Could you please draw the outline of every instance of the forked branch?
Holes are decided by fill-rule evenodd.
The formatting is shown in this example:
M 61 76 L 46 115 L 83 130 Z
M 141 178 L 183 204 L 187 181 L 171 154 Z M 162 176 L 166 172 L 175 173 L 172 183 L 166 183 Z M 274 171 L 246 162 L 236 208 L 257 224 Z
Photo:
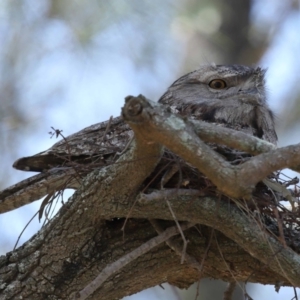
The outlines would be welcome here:
M 300 165 L 300 144 L 290 146 L 272 150 L 267 153 L 260 154 L 237 166 L 231 164 L 219 154 L 214 151 L 199 138 L 193 126 L 180 117 L 170 113 L 166 108 L 159 104 L 148 100 L 143 97 L 129 99 L 124 107 L 123 112 L 129 107 L 134 107 L 137 114 L 133 116 L 123 114 L 124 118 L 132 128 L 136 135 L 142 136 L 150 141 L 155 141 L 160 143 L 195 167 L 204 174 L 217 186 L 218 190 L 233 198 L 249 198 L 256 184 L 265 178 L 274 171 L 284 168 L 292 168 Z M 269 144 L 254 138 L 251 138 L 255 146 L 251 148 L 253 152 L 257 152 L 254 148 L 260 148 L 261 152 L 269 147 L 274 148 Z M 198 133 L 201 137 L 201 123 L 206 128 L 211 127 L 203 122 L 197 121 L 197 127 Z M 225 144 L 233 144 L 226 141 L 226 134 L 224 137 L 218 136 L 218 142 Z M 247 147 L 241 143 L 235 143 L 245 150 Z M 147 127 L 141 125 L 147 122 Z
M 190 122 L 172 114 L 163 107 L 140 96 L 127 98 L 122 114 L 135 133 L 135 140 L 114 164 L 94 170 L 82 179 L 77 191 L 62 208 L 58 214 L 27 243 L 14 251 L 0 258 L 1 287 L 0 294 L 3 299 L 12 299 L 16 297 L 27 299 L 67 299 L 71 294 L 81 291 L 107 270 L 106 267 L 113 266 L 109 277 L 102 277 L 89 299 L 110 299 L 121 298 L 145 288 L 164 282 L 184 282 L 186 286 L 199 278 L 199 272 L 187 265 L 183 268 L 178 259 L 172 261 L 172 252 L 162 245 L 135 260 L 134 265 L 114 265 L 154 236 L 154 232 L 145 219 L 160 219 L 172 222 L 172 216 L 164 198 L 167 198 L 178 221 L 190 222 L 208 226 L 224 234 L 225 243 L 220 243 L 222 250 L 230 244 L 241 251 L 246 259 L 259 264 L 255 274 L 272 274 L 272 277 L 262 275 L 254 278 L 268 284 L 281 280 L 286 285 L 300 286 L 300 259 L 298 254 L 289 248 L 284 248 L 278 239 L 265 231 L 263 225 L 251 214 L 214 196 L 205 196 L 205 191 L 190 190 L 156 191 L 154 195 L 144 195 L 142 202 L 138 196 L 142 185 L 160 160 L 163 153 L 163 145 L 196 167 L 210 179 L 221 192 L 236 198 L 250 196 L 254 185 L 270 173 L 277 169 L 299 165 L 300 151 L 299 145 L 276 149 L 268 143 L 239 133 L 235 135 L 231 130 L 216 128 L 224 133 L 219 136 L 208 134 L 213 127 L 201 122 Z M 210 148 L 201 139 L 224 144 L 254 154 L 262 153 L 238 166 L 233 166 Z M 191 238 L 187 252 L 199 262 L 204 251 L 199 243 L 192 244 Z M 222 268 L 207 256 L 203 270 L 204 276 L 210 276 L 205 265 L 210 263 L 209 270 L 218 270 Z M 136 218 L 128 223 L 122 240 L 118 218 L 128 218 Z M 247 267 L 231 256 L 237 266 L 236 277 L 243 280 L 252 270 L 238 272 L 240 266 Z M 184 233 L 195 238 L 199 238 L 198 232 L 193 229 Z M 227 270 L 216 275 L 223 279 L 227 279 Z M 126 289 L 115 288 L 126 284 L 131 286 Z M 189 277 L 185 277 L 186 270 L 191 270 Z M 156 276 L 147 276 L 154 271 Z M 192 259 L 187 259 L 188 263 L 193 263 Z M 126 276 L 129 269 L 131 277 Z M 143 267 L 150 262 L 147 269 Z

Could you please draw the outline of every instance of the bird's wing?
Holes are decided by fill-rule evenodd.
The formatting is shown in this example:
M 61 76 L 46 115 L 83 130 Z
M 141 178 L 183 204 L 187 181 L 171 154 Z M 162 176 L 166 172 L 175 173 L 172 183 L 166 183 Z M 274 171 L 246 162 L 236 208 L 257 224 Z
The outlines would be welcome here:
M 121 117 L 111 118 L 110 120 L 92 125 L 84 129 L 61 140 L 55 144 L 49 149 L 35 155 L 18 159 L 13 165 L 13 167 L 19 170 L 42 172 L 55 167 L 66 166 L 72 166 L 72 162 L 83 164 L 86 164 L 92 162 L 97 162 L 99 166 L 107 164 L 106 163 L 107 158 L 123 150 L 133 134 L 132 130 L 124 122 Z

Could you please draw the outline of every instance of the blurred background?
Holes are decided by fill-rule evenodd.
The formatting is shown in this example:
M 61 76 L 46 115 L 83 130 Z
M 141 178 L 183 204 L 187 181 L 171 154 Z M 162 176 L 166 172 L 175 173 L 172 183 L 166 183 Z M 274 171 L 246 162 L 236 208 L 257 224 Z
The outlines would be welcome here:
M 0 146 L 1 151 L 0 190 L 35 174 L 13 170 L 11 166 L 17 158 L 35 154 L 48 148 L 58 140 L 48 134 L 52 125 L 66 136 L 92 124 L 107 120 L 111 115 L 118 116 L 126 95 L 143 93 L 148 99 L 157 100 L 171 83 L 180 76 L 197 68 L 203 63 L 259 65 L 268 69 L 267 80 L 269 104 L 275 112 L 280 146 L 300 142 L 300 33 L 300 1 L 282 0 L 165 0 L 133 0 L 129 1 L 115 0 L 106 1 L 96 0 L 38 0 L 1 0 L 0 7 Z M 39 208 L 40 201 L 0 216 L 0 254 L 12 250 L 23 228 Z M 185 292 L 164 284 L 165 289 L 156 287 L 125 299 L 195 299 L 195 286 Z M 292 299 L 294 294 L 292 288 L 283 288 L 277 294 L 273 287 L 249 284 L 245 287 L 252 299 Z M 210 300 L 221 299 L 225 287 L 224 283 L 211 280 L 203 280 L 200 285 L 200 299 Z M 24 232 L 19 242 L 19 246 L 33 235 L 41 226 L 36 217 Z M 238 287 L 235 300 L 244 299 L 242 290 Z

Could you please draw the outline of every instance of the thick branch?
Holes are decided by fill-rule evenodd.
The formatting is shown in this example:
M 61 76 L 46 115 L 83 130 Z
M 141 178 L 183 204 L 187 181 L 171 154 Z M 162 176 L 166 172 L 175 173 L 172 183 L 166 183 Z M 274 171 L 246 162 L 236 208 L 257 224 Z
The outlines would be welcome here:
M 160 160 L 163 153 L 163 147 L 155 142 L 149 143 L 142 138 L 138 138 L 130 146 L 127 152 L 122 155 L 113 165 L 94 171 L 86 177 L 78 190 L 55 218 L 41 231 L 43 232 L 20 251 L 16 251 L 6 258 L 2 258 L 3 273 L 9 274 L 6 278 L 11 278 L 11 273 L 15 274 L 15 266 L 10 264 L 26 257 L 26 263 L 19 262 L 23 269 L 19 272 L 17 276 L 13 275 L 15 281 L 25 283 L 12 290 L 6 282 L 1 286 L 2 290 L 3 299 L 9 298 L 12 292 L 25 299 L 31 298 L 32 299 L 45 299 L 42 295 L 49 292 L 53 289 L 51 278 L 57 277 L 57 274 L 62 274 L 66 260 L 71 260 L 75 253 L 80 256 L 82 250 L 89 242 L 101 227 L 102 222 L 100 218 L 101 205 L 106 202 L 111 202 L 118 206 L 119 204 L 128 202 L 137 192 L 144 180 L 152 172 L 156 165 Z M 31 273 L 31 270 L 35 269 L 37 262 L 42 270 L 43 268 L 43 276 L 49 280 L 44 286 L 39 287 L 39 292 L 40 296 L 33 298 L 32 295 L 34 293 L 38 283 L 44 279 L 40 277 L 39 272 Z M 87 284 L 86 280 L 83 285 L 77 285 L 77 289 Z M 24 274 L 29 273 L 31 276 L 24 278 Z M 128 106 L 129 113 L 135 113 L 130 110 L 131 106 Z M 86 276 L 86 273 L 80 276 Z
M 300 154 L 300 142 L 299 144 L 283 147 L 254 157 L 250 160 L 236 167 L 239 169 L 238 176 L 240 176 L 240 180 L 246 180 L 250 184 L 254 185 L 265 178 L 274 171 L 286 168 L 294 169 L 299 170 Z
M 192 196 L 188 196 L 188 190 L 184 197 L 179 191 L 180 197 L 173 189 L 173 195 L 167 190 L 161 192 L 161 197 L 158 197 L 159 192 L 155 192 L 155 198 L 150 195 L 143 195 L 141 200 L 132 208 L 127 208 L 119 206 L 119 210 L 114 210 L 110 216 L 119 217 L 126 217 L 130 209 L 130 216 L 134 218 L 154 218 L 168 220 L 172 220 L 173 218 L 164 199 L 167 198 L 172 204 L 172 208 L 178 220 L 183 221 L 189 220 L 191 222 L 208 226 L 213 228 L 221 232 L 242 247 L 246 251 L 277 273 L 282 275 L 288 279 L 292 285 L 300 287 L 300 256 L 289 248 L 285 248 L 279 241 L 272 237 L 263 230 L 261 224 L 250 215 L 234 206 L 230 207 L 223 201 L 210 197 L 197 197 L 192 192 Z M 110 204 L 106 205 L 102 207 L 102 213 L 106 218 L 112 212 L 112 208 Z M 147 202 L 147 197 L 152 200 Z
M 244 151 L 250 154 L 255 155 L 266 152 L 276 149 L 275 145 L 268 142 L 242 132 L 234 130 L 211 123 L 195 120 L 188 120 L 193 126 L 196 134 L 205 142 L 210 143 L 222 144 L 235 149 L 239 150 Z
M 83 300 L 85 299 L 99 288 L 100 288 L 104 281 L 108 279 L 108 277 L 115 273 L 119 271 L 128 264 L 149 251 L 160 244 L 166 241 L 173 236 L 179 234 L 178 227 L 174 226 L 167 229 L 163 232 L 158 235 L 132 251 L 132 252 L 128 253 L 115 262 L 105 267 L 97 277 L 87 286 L 81 291 L 74 296 L 74 299 Z M 186 224 L 182 224 L 181 229 L 185 230 L 195 225 L 191 223 Z
M 76 171 L 72 168 L 55 168 L 22 181 L 15 185 L 0 192 L 0 213 L 6 212 L 32 202 L 41 198 L 47 194 L 65 187 L 70 188 L 77 188 L 81 183 L 81 179 L 79 173 L 84 176 L 88 173 L 88 169 L 82 171 L 80 165 L 75 166 Z M 193 120 L 189 120 L 198 136 L 206 142 L 221 144 L 252 154 L 257 154 L 266 152 L 275 148 L 274 145 L 238 131 L 233 130 L 209 123 Z M 119 118 L 115 118 L 113 122 L 109 121 L 110 127 L 105 125 L 107 122 L 96 124 L 83 130 L 78 133 L 81 137 L 85 135 L 90 135 L 97 130 L 98 134 L 103 135 L 103 128 L 106 130 L 113 130 L 122 123 Z M 70 143 L 70 148 L 74 147 L 74 142 L 71 137 L 75 138 L 76 134 L 66 139 L 67 143 Z M 36 156 L 25 158 L 33 163 Z M 75 141 L 79 144 L 79 136 Z M 102 131 L 98 130 L 102 127 Z
M 300 144 L 279 149 L 272 150 L 272 160 L 268 158 L 269 152 L 250 159 L 246 162 L 237 166 L 232 165 L 216 152 L 212 151 L 210 147 L 200 140 L 194 131 L 194 127 L 186 123 L 179 117 L 170 113 L 163 106 L 140 97 L 135 102 L 135 106 L 139 106 L 140 113 L 139 118 L 125 118 L 136 134 L 142 135 L 146 139 L 161 143 L 173 152 L 190 163 L 207 176 L 217 187 L 220 191 L 233 198 L 250 198 L 251 193 L 256 184 L 272 172 L 285 167 L 292 168 L 300 164 Z M 142 126 L 144 119 L 147 124 L 147 128 Z M 258 148 L 262 142 L 256 141 Z M 253 176 L 248 181 L 249 173 Z
M 228 250 L 224 257 L 238 267 L 231 271 L 238 280 L 245 280 L 251 275 L 251 279 L 265 283 L 280 281 L 300 287 L 300 263 L 298 254 L 289 249 L 284 248 L 276 239 L 264 233 L 261 225 L 247 214 L 239 209 L 213 197 L 199 197 L 199 192 L 194 190 L 190 196 L 188 191 L 175 193 L 159 192 L 153 197 L 145 195 L 143 201 L 138 202 L 136 197 L 141 185 L 160 159 L 163 151 L 161 144 L 165 145 L 176 154 L 186 159 L 214 181 L 224 193 L 232 189 L 235 196 L 251 192 L 251 187 L 246 185 L 234 186 L 238 181 L 239 176 L 247 176 L 241 167 L 233 167 L 219 155 L 215 153 L 196 136 L 193 126 L 187 124 L 181 119 L 165 111 L 160 105 L 138 98 L 129 97 L 122 114 L 135 132 L 135 140 L 115 164 L 94 171 L 84 178 L 78 190 L 62 208 L 57 216 L 27 243 L 15 251 L 0 258 L 1 282 L 0 287 L 1 299 L 12 299 L 16 297 L 27 299 L 67 299 L 72 293 L 77 292 L 90 284 L 107 265 L 111 265 L 153 237 L 155 233 L 144 219 L 154 219 L 174 220 L 163 198 L 167 197 L 178 220 L 207 225 L 225 234 L 229 239 L 218 233 L 224 240 L 221 251 L 229 245 L 237 251 L 244 259 Z M 90 299 L 110 299 L 120 298 L 151 286 L 167 281 L 185 287 L 199 278 L 199 272 L 187 265 L 181 265 L 176 255 L 169 249 L 161 245 L 135 260 L 132 270 L 127 266 L 108 278 L 90 297 Z M 205 276 L 216 277 L 231 281 L 231 273 L 217 259 L 213 260 L 210 256 L 205 258 L 204 271 Z M 198 262 L 202 261 L 207 244 L 197 232 L 192 230 L 186 233 L 189 237 L 188 251 Z M 120 233 L 119 218 L 128 216 L 142 219 L 129 221 L 126 226 L 124 236 Z M 253 172 L 259 171 L 258 163 L 265 164 L 264 153 L 248 166 L 253 168 Z M 241 247 L 257 259 L 246 255 Z M 296 146 L 287 152 L 297 150 Z M 175 242 L 180 243 L 181 239 L 177 238 Z M 271 153 L 282 153 L 276 150 Z M 255 180 L 251 179 L 253 185 Z
M 41 173 L 24 180 L 0 192 L 0 214 L 6 212 L 10 211 L 22 206 L 30 203 L 41 198 L 47 194 L 57 190 L 63 189 L 67 186 L 69 188 L 77 188 L 81 183 L 81 178 L 77 178 L 75 170 L 71 168 L 55 168 L 57 169 L 52 169 L 44 173 Z

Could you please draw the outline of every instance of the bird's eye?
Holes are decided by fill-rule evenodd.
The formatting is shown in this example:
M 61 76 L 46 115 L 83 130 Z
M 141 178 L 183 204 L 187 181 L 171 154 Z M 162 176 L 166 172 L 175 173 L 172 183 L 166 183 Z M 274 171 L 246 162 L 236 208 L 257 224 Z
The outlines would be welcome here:
M 215 79 L 209 82 L 209 87 L 213 88 L 214 89 L 223 89 L 227 87 L 226 82 L 223 80 L 219 79 Z

